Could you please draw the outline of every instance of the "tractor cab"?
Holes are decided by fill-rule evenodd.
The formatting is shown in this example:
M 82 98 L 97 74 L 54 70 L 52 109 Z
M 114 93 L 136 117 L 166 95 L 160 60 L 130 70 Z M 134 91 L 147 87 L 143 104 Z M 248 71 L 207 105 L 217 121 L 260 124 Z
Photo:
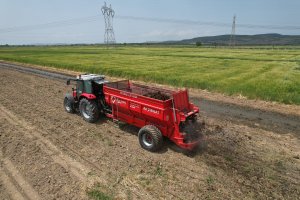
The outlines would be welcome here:
M 84 119 L 89 122 L 95 122 L 97 119 L 103 107 L 104 97 L 103 88 L 103 84 L 108 82 L 103 75 L 91 74 L 84 74 L 76 77 L 76 79 L 71 79 L 67 80 L 67 85 L 70 85 L 73 81 L 75 84 L 75 88 L 72 88 L 72 93 L 66 93 L 64 100 L 64 106 L 66 111 L 70 113 L 74 113 L 79 110 Z
M 109 81 L 105 80 L 105 76 L 101 75 L 93 74 L 82 74 L 84 75 L 79 75 L 75 78 L 77 79 L 70 79 L 67 81 L 67 85 L 70 85 L 71 80 L 76 82 L 76 85 L 75 90 L 73 87 L 73 97 L 78 99 L 83 95 L 87 95 L 87 94 L 91 95 L 92 94 L 98 97 L 99 96 L 102 94 L 103 94 L 103 84 L 108 82 Z

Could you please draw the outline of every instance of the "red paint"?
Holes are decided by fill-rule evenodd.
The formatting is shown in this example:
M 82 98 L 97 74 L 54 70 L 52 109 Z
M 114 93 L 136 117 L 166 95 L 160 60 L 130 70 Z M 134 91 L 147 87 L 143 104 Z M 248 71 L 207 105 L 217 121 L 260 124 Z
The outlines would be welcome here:
M 106 104 L 110 105 L 112 109 L 112 114 L 106 114 L 108 117 L 120 120 L 138 127 L 142 127 L 148 124 L 155 125 L 161 132 L 165 136 L 182 148 L 192 150 L 200 141 L 200 140 L 184 143 L 184 135 L 179 131 L 179 123 L 186 121 L 186 118 L 196 116 L 199 112 L 199 108 L 190 103 L 189 102 L 188 94 L 187 90 L 179 91 L 164 90 L 157 88 L 152 88 L 135 84 L 128 81 L 117 81 L 119 82 L 108 83 L 103 86 L 103 90 L 105 97 Z M 157 90 L 155 91 L 167 92 L 172 96 L 169 100 L 163 101 L 143 96 L 141 92 L 142 89 Z
M 83 93 L 79 96 L 82 97 L 86 98 L 90 100 L 96 99 L 96 96 L 93 94 Z
M 76 89 L 75 91 L 74 89 L 72 94 L 75 99 L 77 98 L 77 94 Z

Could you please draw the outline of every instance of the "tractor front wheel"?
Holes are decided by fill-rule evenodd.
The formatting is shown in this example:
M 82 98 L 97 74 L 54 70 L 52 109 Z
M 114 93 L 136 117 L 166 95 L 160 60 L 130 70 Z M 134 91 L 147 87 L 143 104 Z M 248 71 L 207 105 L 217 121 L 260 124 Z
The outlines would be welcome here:
M 158 151 L 162 147 L 163 143 L 163 137 L 159 129 L 156 127 L 152 125 L 147 125 L 140 129 L 140 130 L 138 134 L 139 141 L 141 146 L 145 149 L 152 152 Z
M 88 122 L 92 123 L 96 122 L 99 116 L 99 110 L 96 102 L 92 100 L 89 100 L 84 98 L 80 100 L 79 107 L 80 112 L 82 117 Z
M 75 113 L 75 110 L 74 101 L 73 101 L 67 97 L 65 97 L 64 100 L 64 107 L 66 111 L 66 112 L 71 113 Z

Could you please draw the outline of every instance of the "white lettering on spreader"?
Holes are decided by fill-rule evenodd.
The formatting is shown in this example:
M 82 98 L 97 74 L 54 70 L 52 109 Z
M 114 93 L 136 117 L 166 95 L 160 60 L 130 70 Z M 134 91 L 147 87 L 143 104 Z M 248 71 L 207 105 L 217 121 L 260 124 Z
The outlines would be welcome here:
M 117 103 L 120 104 L 124 104 L 125 106 L 126 102 L 126 101 L 119 99 L 117 99 Z
M 126 101 L 119 99 L 113 96 L 111 96 L 111 100 L 114 105 L 115 103 L 118 104 L 126 104 Z
M 139 105 L 133 104 L 131 104 L 130 107 L 134 109 L 139 108 Z
M 153 113 L 159 115 L 159 111 L 151 108 L 145 107 L 143 107 L 143 110 Z

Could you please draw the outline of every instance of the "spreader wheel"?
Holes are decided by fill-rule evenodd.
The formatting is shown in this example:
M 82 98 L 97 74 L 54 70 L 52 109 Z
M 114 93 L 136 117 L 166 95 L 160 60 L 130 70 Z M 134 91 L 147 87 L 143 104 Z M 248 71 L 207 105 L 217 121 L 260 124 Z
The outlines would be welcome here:
M 99 116 L 99 110 L 96 102 L 92 100 L 89 100 L 84 98 L 80 100 L 79 107 L 80 112 L 82 117 L 88 122 L 92 123 L 96 122 Z
M 162 146 L 163 144 L 163 137 L 159 129 L 156 127 L 152 125 L 147 125 L 140 129 L 140 130 L 138 134 L 140 145 L 145 149 L 152 152 L 158 151 Z

